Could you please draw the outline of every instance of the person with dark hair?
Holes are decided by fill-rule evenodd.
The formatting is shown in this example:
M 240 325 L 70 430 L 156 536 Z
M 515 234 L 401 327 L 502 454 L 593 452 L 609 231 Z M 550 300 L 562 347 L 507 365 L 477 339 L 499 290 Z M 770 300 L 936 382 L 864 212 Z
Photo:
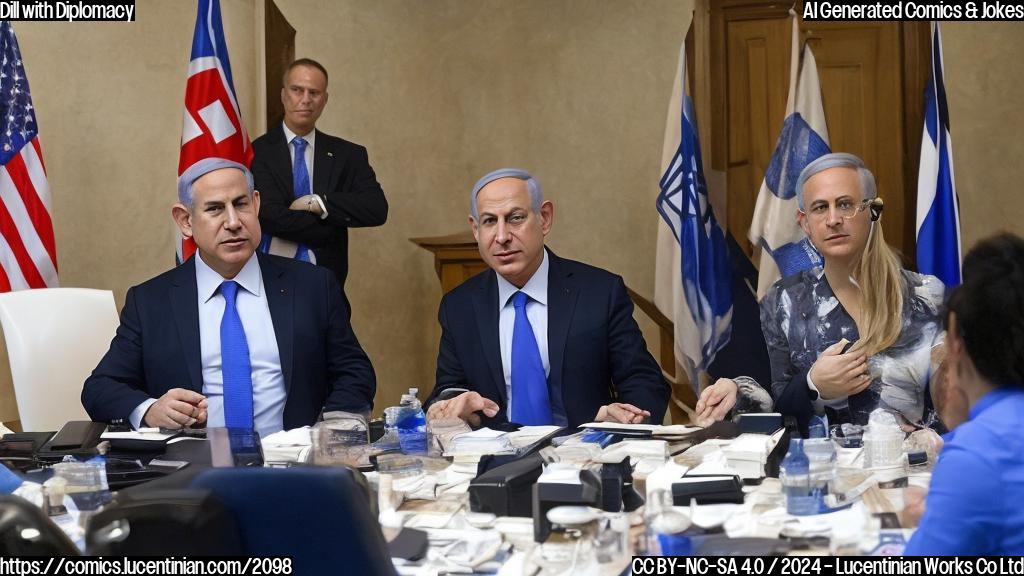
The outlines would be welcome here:
M 324 66 L 312 59 L 302 58 L 291 63 L 284 74 L 281 100 L 284 107 L 284 121 L 253 142 L 254 156 L 252 168 L 256 188 L 261 194 L 263 201 L 259 217 L 264 233 L 260 246 L 261 252 L 293 258 L 326 267 L 334 273 L 344 293 L 348 269 L 348 228 L 381 226 L 387 219 L 388 203 L 369 163 L 367 150 L 362 146 L 324 133 L 316 129 L 316 124 L 328 101 L 328 75 Z
M 848 153 L 830 153 L 813 160 L 801 172 L 796 183 L 799 224 L 824 261 L 824 266 L 794 274 L 775 282 L 761 302 L 761 323 L 771 363 L 771 383 L 758 383 L 747 377 L 720 380 L 703 391 L 697 405 L 699 425 L 724 418 L 735 403 L 761 412 L 773 405 L 777 412 L 795 417 L 805 436 L 812 416 L 826 415 L 830 424 L 847 423 L 865 425 L 872 410 L 881 407 L 900 414 L 910 423 L 927 423 L 925 392 L 931 372 L 941 352 L 943 336 L 940 315 L 945 289 L 939 278 L 902 269 L 899 258 L 885 241 L 880 221 L 883 206 L 873 176 L 860 158 Z
M 946 307 L 948 384 L 962 391 L 970 405 L 968 420 L 958 427 L 942 451 L 934 471 L 922 521 L 905 550 L 906 555 L 1024 555 L 1024 512 L 1014 504 L 1024 500 L 1024 438 L 1020 429 L 1024 418 L 1024 239 L 1006 232 L 980 242 L 964 257 L 963 284 L 954 291 Z

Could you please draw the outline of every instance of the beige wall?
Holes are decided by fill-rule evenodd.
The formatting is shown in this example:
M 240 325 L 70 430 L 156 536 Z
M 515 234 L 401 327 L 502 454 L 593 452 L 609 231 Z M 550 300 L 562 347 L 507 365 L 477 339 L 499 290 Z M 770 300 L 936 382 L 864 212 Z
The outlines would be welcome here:
M 556 223 L 548 244 L 561 255 L 584 260 L 620 272 L 629 284 L 650 295 L 653 291 L 654 209 L 665 117 L 680 43 L 686 34 L 692 2 L 675 0 L 593 1 L 506 0 L 278 1 L 282 12 L 298 32 L 296 54 L 320 60 L 330 70 L 330 100 L 319 125 L 323 130 L 364 144 L 392 207 L 385 227 L 351 231 L 351 266 L 347 290 L 353 303 L 355 328 L 377 369 L 379 383 L 378 408 L 396 402 L 403 387 L 432 388 L 438 337 L 436 311 L 441 293 L 430 255 L 407 241 L 409 237 L 445 234 L 465 229 L 469 189 L 480 175 L 504 165 L 532 170 L 556 206 Z
M 965 252 L 977 241 L 1000 230 L 1008 230 L 1024 236 L 1024 139 L 1020 136 L 1024 123 L 1024 75 L 1024 22 L 948 22 L 941 25 L 946 70 L 945 75 L 950 118 L 956 186 L 960 200 L 963 247 Z

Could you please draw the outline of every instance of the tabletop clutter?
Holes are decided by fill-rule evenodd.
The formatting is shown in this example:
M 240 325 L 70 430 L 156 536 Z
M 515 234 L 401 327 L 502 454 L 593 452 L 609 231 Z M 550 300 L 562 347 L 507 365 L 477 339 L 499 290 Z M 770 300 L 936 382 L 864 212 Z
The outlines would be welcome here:
M 922 428 L 907 435 L 892 412 L 875 410 L 866 426 L 829 426 L 823 421 L 812 422 L 809 439 L 801 439 L 779 414 L 751 414 L 704 429 L 690 426 L 629 425 L 593 422 L 571 431 L 554 426 L 530 426 L 506 430 L 472 429 L 460 419 L 428 421 L 414 387 L 395 406 L 384 409 L 383 432 L 373 443 L 366 415 L 334 414 L 314 426 L 280 432 L 262 439 L 263 460 L 267 466 L 342 465 L 362 470 L 373 493 L 369 497 L 386 536 L 402 534 L 403 552 L 394 561 L 399 573 L 619 574 L 634 554 L 670 555 L 717 554 L 761 555 L 795 553 L 840 554 L 899 554 L 908 536 L 895 517 L 902 507 L 902 489 L 910 485 L 926 487 L 942 441 L 934 431 Z M 53 475 L 43 483 L 24 481 L 14 492 L 41 507 L 82 548 L 87 516 L 110 499 L 103 455 L 82 463 L 71 457 L 53 465 Z
M 942 441 L 932 429 L 922 429 L 906 434 L 893 413 L 876 409 L 866 426 L 831 426 L 816 417 L 805 440 L 785 428 L 781 414 L 740 415 L 737 423 L 704 429 L 698 427 L 589 423 L 572 432 L 543 426 L 512 430 L 472 429 L 459 419 L 426 422 L 414 388 L 394 407 L 385 409 L 385 434 L 373 444 L 363 440 L 354 448 L 338 430 L 345 422 L 324 422 L 311 429 L 313 451 L 308 461 L 319 464 L 340 463 L 362 467 L 376 495 L 381 524 L 387 529 L 414 528 L 427 532 L 423 556 L 395 562 L 402 573 L 452 572 L 545 573 L 616 573 L 633 554 L 767 554 L 774 553 L 883 554 L 899 553 L 909 534 L 898 525 L 903 489 L 910 485 L 926 487 Z

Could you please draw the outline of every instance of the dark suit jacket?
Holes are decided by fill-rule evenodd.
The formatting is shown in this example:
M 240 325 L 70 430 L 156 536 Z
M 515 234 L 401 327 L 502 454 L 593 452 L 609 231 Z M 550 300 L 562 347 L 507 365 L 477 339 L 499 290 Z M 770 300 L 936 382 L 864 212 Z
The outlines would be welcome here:
M 313 250 L 318 264 L 334 271 L 343 292 L 348 270 L 348 228 L 378 226 L 386 221 L 388 210 L 387 201 L 370 165 L 366 149 L 360 145 L 316 131 L 312 180 L 312 190 L 324 200 L 328 213 L 326 220 L 308 212 L 290 210 L 289 205 L 295 200 L 291 157 L 282 126 L 279 124 L 253 142 L 254 156 L 252 167 L 255 185 L 261 196 L 260 221 L 263 232 L 288 240 L 305 244 Z
M 592 421 L 601 406 L 613 402 L 629 403 L 651 412 L 652 423 L 661 423 L 670 395 L 670 389 L 646 344 L 633 316 L 633 306 L 621 277 L 582 263 L 560 258 L 549 251 L 548 309 L 549 391 L 554 406 L 563 405 L 570 428 Z M 442 330 L 434 390 L 428 400 L 429 405 L 445 388 L 460 387 L 476 391 L 499 404 L 501 409 L 494 420 L 507 421 L 507 396 L 499 343 L 498 290 L 495 271 L 489 270 L 468 280 L 444 296 L 440 305 L 439 320 Z
M 341 292 L 332 274 L 323 269 L 301 262 L 269 255 L 257 254 L 276 336 L 287 394 L 283 420 L 285 429 L 313 424 L 322 410 L 364 411 L 371 407 L 375 391 L 375 373 L 350 327 L 341 299 Z M 172 388 L 184 388 L 202 393 L 202 374 L 195 262 L 194 257 L 187 262 L 128 291 L 119 326 L 108 351 L 86 382 L 82 394 L 83 405 L 94 421 L 127 420 L 131 411 L 148 398 L 158 398 Z

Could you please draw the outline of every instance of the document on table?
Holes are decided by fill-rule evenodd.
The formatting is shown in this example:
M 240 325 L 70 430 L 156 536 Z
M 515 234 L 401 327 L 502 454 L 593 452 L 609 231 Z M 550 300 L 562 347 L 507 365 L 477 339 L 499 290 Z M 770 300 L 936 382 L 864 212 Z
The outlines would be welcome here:
M 460 434 L 454 437 L 445 452 L 446 455 L 467 454 L 498 454 L 511 453 L 513 449 L 510 440 L 505 432 L 493 430 L 485 427 L 472 432 Z
M 461 510 L 463 506 L 460 501 L 448 500 L 427 501 L 421 500 L 411 500 L 404 503 L 399 510 L 405 515 L 404 526 L 408 528 L 416 528 L 439 529 L 447 526 L 455 514 Z
M 137 430 L 118 432 L 111 432 L 107 431 L 102 433 L 101 440 L 132 440 L 153 441 L 160 442 L 168 440 L 178 434 L 178 432 L 171 432 L 169 433 L 161 432 L 159 428 L 141 428 Z
M 613 422 L 591 422 L 578 427 L 580 428 L 615 431 L 619 430 L 624 431 L 647 432 L 654 436 L 676 436 L 688 434 L 696 432 L 702 429 L 700 427 L 681 425 L 626 424 Z

